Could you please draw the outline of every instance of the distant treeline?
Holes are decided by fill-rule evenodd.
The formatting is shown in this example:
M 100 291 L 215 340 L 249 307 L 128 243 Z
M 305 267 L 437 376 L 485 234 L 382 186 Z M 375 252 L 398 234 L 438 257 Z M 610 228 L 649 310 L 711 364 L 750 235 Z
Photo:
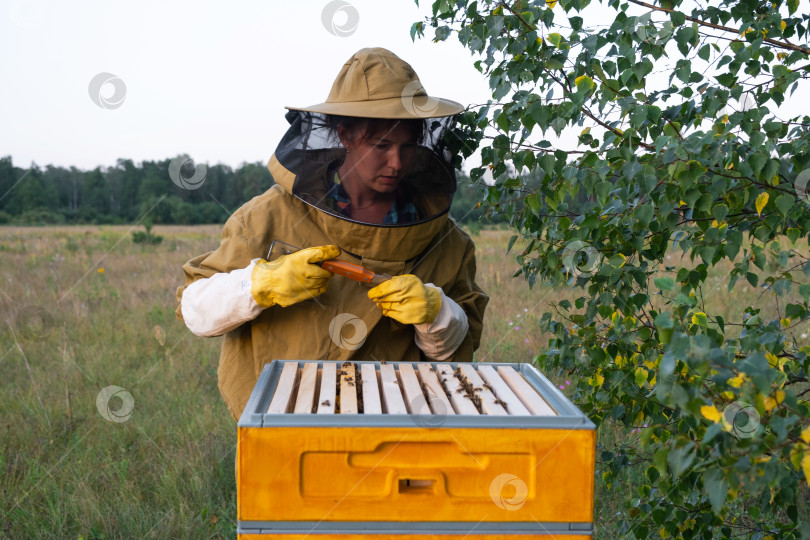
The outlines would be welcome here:
M 220 164 L 206 166 L 204 181 L 196 182 L 192 163 L 186 163 L 176 184 L 169 173 L 170 159 L 159 161 L 144 161 L 139 164 L 127 159 L 119 159 L 115 166 L 84 171 L 74 167 L 66 168 L 48 165 L 43 169 L 35 165 L 30 168 L 14 167 L 11 156 L 0 158 L 0 224 L 38 225 L 49 224 L 117 224 L 134 223 L 140 219 L 157 224 L 190 224 L 223 223 L 233 211 L 251 198 L 264 192 L 275 183 L 264 163 L 245 163 L 236 169 Z M 466 223 L 476 222 L 483 213 L 476 205 L 481 200 L 479 190 L 470 186 L 469 178 L 459 174 L 457 192 L 451 211 L 453 218 Z M 195 189 L 185 189 L 179 185 L 187 178 Z

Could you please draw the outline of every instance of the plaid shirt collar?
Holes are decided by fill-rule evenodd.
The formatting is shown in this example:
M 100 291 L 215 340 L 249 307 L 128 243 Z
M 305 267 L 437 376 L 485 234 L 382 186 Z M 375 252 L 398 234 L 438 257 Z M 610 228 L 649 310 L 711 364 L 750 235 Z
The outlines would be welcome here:
M 398 189 L 391 207 L 385 216 L 383 222 L 384 225 L 392 225 L 416 222 L 418 219 L 418 214 L 413 203 L 405 198 L 402 190 Z M 326 204 L 331 208 L 341 213 L 347 217 L 351 218 L 352 207 L 350 199 L 341 182 L 337 171 L 335 171 L 332 178 L 332 185 L 326 195 Z

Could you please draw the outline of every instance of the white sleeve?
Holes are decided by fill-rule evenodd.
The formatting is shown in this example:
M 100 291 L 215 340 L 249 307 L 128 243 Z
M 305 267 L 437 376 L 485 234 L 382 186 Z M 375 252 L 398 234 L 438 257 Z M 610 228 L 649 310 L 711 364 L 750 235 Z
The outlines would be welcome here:
M 440 291 L 442 304 L 435 320 L 431 323 L 427 323 L 414 325 L 415 331 L 415 343 L 427 357 L 434 360 L 443 361 L 450 357 L 462 343 L 468 331 L 469 325 L 466 314 L 461 307 L 453 300 L 445 295 L 441 288 L 429 283 L 426 286 L 432 286 Z
M 221 335 L 258 316 L 263 308 L 257 304 L 251 293 L 252 271 L 258 259 L 254 259 L 246 268 L 224 273 L 215 274 L 208 278 L 199 279 L 184 289 L 181 301 L 181 313 L 188 328 L 196 335 L 206 337 Z

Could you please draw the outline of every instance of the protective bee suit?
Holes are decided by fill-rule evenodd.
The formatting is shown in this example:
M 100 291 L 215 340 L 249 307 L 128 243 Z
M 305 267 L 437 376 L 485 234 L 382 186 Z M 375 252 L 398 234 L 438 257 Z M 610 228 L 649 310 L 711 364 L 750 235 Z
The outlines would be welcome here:
M 454 172 L 442 138 L 461 106 L 456 103 L 428 97 L 410 66 L 385 49 L 364 49 L 355 54 L 343 67 L 325 104 L 288 111 L 289 128 L 267 165 L 277 185 L 241 206 L 225 223 L 219 247 L 184 264 L 185 284 L 177 289 L 178 315 L 197 336 L 224 335 L 218 374 L 220 392 L 235 419 L 240 416 L 264 364 L 276 359 L 412 361 L 471 361 L 480 340 L 487 297 L 475 282 L 476 267 L 473 242 L 447 214 L 456 187 Z M 335 167 L 346 157 L 346 151 L 329 131 L 329 115 L 375 118 L 424 118 L 424 127 L 413 161 L 397 190 L 414 204 L 410 220 L 385 225 L 362 222 L 344 214 L 331 197 Z M 255 266 L 262 263 L 275 239 L 303 248 L 330 245 L 340 248 L 339 260 L 357 264 L 379 274 L 412 274 L 441 293 L 441 306 L 434 320 L 421 324 L 404 324 L 388 316 L 367 296 L 373 285 L 333 275 L 324 293 L 287 306 L 261 307 L 254 296 Z

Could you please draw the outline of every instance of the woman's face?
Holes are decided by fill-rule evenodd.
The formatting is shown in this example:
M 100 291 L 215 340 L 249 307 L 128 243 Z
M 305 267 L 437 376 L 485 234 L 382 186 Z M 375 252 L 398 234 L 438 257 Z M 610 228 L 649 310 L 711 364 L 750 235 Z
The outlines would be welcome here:
M 344 163 L 340 170 L 341 180 L 359 184 L 362 189 L 380 193 L 392 193 L 410 168 L 416 151 L 416 138 L 406 125 L 393 121 L 375 132 L 362 135 L 367 126 L 361 125 L 353 133 L 341 125 L 338 129 L 338 134 L 348 150 Z

